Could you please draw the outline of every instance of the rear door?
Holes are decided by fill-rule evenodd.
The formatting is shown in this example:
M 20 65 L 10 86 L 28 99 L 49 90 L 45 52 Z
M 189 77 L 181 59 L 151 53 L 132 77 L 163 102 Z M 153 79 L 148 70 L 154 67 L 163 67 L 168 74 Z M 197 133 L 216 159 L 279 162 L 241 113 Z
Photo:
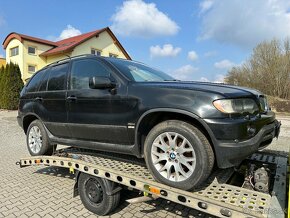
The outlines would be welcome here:
M 62 63 L 48 68 L 38 92 L 39 94 L 39 99 L 41 107 L 39 107 L 38 112 L 40 115 L 49 131 L 55 136 L 60 137 L 69 137 L 70 135 L 67 126 L 66 96 L 67 92 L 67 75 L 68 71 L 69 63 Z
M 41 103 L 37 100 L 37 96 L 40 94 L 37 92 L 46 71 L 44 70 L 40 70 L 42 71 L 39 71 L 30 79 L 28 83 L 25 87 L 24 89 L 24 93 L 21 97 L 19 108 L 22 113 L 28 114 L 35 113 L 39 116 L 39 115 L 35 109 L 37 109 L 39 107 L 39 103 Z

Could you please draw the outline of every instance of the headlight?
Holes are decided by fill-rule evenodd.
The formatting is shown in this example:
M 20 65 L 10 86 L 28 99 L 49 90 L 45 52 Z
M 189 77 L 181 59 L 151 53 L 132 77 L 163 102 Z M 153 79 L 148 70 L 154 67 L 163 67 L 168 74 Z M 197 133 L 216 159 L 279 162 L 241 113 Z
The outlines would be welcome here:
M 259 99 L 260 105 L 263 112 L 268 111 L 269 107 L 268 106 L 267 98 L 264 96 L 260 96 Z
M 215 108 L 224 113 L 232 114 L 233 113 L 253 113 L 256 111 L 258 111 L 258 106 L 254 100 L 249 98 L 243 98 L 239 99 L 224 99 L 216 100 L 212 103 L 215 107 Z

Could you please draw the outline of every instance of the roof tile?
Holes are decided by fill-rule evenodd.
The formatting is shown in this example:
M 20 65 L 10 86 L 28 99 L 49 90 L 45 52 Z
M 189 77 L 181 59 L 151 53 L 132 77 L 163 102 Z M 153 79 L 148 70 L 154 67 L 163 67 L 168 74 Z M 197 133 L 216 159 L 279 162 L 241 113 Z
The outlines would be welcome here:
M 55 42 L 34 37 L 29 36 L 27 35 L 16 33 L 14 32 L 9 34 L 5 39 L 3 43 L 3 47 L 5 50 L 7 46 L 12 39 L 15 38 L 21 41 L 23 40 L 23 39 L 53 46 L 51 49 L 40 54 L 40 56 L 49 56 L 67 52 L 71 51 L 75 47 L 85 41 L 105 31 L 107 31 L 113 39 L 115 44 L 116 42 L 120 48 L 124 53 L 125 56 L 129 59 L 131 59 L 129 55 L 109 28 L 107 27 L 102 29 L 101 29 L 83 34 L 65 39 Z
M 55 54 L 61 53 L 63 52 L 67 52 L 71 50 L 78 45 L 84 41 L 92 37 L 97 35 L 107 29 L 100 29 L 102 30 L 98 30 L 83 34 L 73 37 L 65 39 L 55 42 L 57 46 L 57 47 L 51 49 L 41 54 L 41 56 L 49 56 Z

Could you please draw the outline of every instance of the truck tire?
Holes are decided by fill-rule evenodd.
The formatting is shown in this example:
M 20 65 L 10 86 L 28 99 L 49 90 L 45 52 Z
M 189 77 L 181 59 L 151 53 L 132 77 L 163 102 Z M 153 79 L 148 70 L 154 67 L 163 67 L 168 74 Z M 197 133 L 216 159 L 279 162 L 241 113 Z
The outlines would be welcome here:
M 115 193 L 111 193 L 116 187 L 116 183 L 111 181 L 90 175 L 85 173 L 81 173 L 78 180 L 78 189 L 81 200 L 85 207 L 90 211 L 100 216 L 106 215 L 113 211 L 119 204 L 120 200 L 120 191 Z
M 197 128 L 189 123 L 177 120 L 168 120 L 156 125 L 149 133 L 146 138 L 144 146 L 144 155 L 147 167 L 155 179 L 160 182 L 183 190 L 190 190 L 199 185 L 207 179 L 211 172 L 214 164 L 214 154 L 211 146 L 205 135 Z
M 33 156 L 44 155 L 52 155 L 55 149 L 56 149 L 56 145 L 50 143 L 45 129 L 41 121 L 39 120 L 34 120 L 29 126 L 27 130 L 26 136 L 26 140 L 29 153 Z

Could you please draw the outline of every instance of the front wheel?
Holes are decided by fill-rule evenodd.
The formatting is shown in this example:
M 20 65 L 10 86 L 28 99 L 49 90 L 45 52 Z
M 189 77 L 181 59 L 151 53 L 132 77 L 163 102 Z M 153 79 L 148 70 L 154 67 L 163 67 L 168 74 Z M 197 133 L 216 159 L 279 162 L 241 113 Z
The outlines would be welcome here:
M 146 164 L 154 178 L 158 181 L 171 186 L 185 190 L 190 190 L 203 182 L 210 175 L 214 162 L 214 154 L 210 144 L 206 137 L 200 130 L 186 122 L 175 120 L 169 120 L 156 125 L 149 133 L 145 140 L 144 153 Z

